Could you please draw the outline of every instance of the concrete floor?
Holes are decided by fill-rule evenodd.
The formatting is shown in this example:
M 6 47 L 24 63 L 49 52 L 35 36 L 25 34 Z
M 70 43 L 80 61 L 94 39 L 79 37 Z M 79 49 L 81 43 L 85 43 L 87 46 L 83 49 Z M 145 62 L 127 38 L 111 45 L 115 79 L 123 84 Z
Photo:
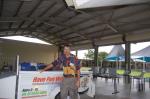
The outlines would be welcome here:
M 95 80 L 96 88 L 96 94 L 95 99 L 150 99 L 150 90 L 149 85 L 150 84 L 146 83 L 145 91 L 143 92 L 138 92 L 136 85 L 137 85 L 135 80 L 134 82 L 134 86 L 132 83 L 131 92 L 130 94 L 130 85 L 128 84 L 123 84 L 123 80 L 121 78 L 118 85 L 118 89 L 119 93 L 115 94 L 116 95 L 112 94 L 113 90 L 113 84 L 111 79 L 109 79 L 106 83 L 105 79 L 98 78 Z M 91 98 L 84 94 L 85 95 L 81 95 L 80 99 L 93 99 L 95 98 Z

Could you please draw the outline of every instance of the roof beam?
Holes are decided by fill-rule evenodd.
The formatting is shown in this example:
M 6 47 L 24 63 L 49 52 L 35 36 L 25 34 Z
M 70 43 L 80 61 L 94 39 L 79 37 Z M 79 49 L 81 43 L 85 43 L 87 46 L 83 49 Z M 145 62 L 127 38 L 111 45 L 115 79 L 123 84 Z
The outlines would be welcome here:
M 115 33 L 119 32 L 115 27 L 109 24 L 106 24 L 108 28 L 109 28 L 115 32 L 117 32 Z
M 43 1 L 44 0 L 39 0 L 36 2 L 38 2 L 27 15 L 27 17 L 30 17 L 34 12 L 40 5 Z M 18 27 L 19 29 L 25 22 L 24 20 L 23 23 L 22 21 Z
M 49 24 L 48 23 L 49 20 L 50 22 L 52 21 L 52 23 L 55 19 L 53 18 L 59 15 L 59 14 L 63 12 L 66 8 L 65 6 L 61 6 L 61 8 L 60 8 L 55 12 L 51 14 L 48 16 L 46 21 L 47 23 L 45 23 L 47 25 L 51 25 Z M 53 8 L 57 3 L 59 1 L 57 1 L 55 2 L 51 5 L 49 9 Z M 37 25 L 43 25 L 44 24 L 43 22 L 39 24 Z M 54 20 L 50 20 L 52 18 Z M 40 17 L 43 15 L 39 16 Z
M 135 30 L 131 30 L 131 31 L 121 31 L 119 30 L 114 25 L 110 25 L 117 30 L 114 31 L 115 32 L 115 34 L 114 33 L 108 34 L 107 35 L 102 35 L 103 34 L 97 35 L 90 38 L 97 40 L 96 39 L 100 39 L 104 37 L 109 37 L 109 36 L 118 35 L 118 34 L 125 35 L 127 32 L 131 32 L 131 33 L 136 30 L 136 29 Z M 142 25 L 142 28 L 140 24 L 140 22 L 147 22 L 147 21 L 149 18 L 147 18 L 142 20 L 137 20 L 137 21 L 128 22 L 125 24 L 120 25 L 120 27 L 123 27 L 126 26 L 130 24 L 131 25 L 131 24 L 139 24 L 140 26 L 139 26 L 140 28 L 136 28 L 140 30 L 140 29 L 147 29 L 149 25 Z M 90 36 L 90 34 L 99 34 L 99 33 L 103 33 L 107 31 L 110 31 L 110 30 L 105 30 L 104 28 L 103 30 L 95 31 L 95 32 L 90 32 L 90 33 L 87 33 L 85 34 L 86 36 Z M 75 37 L 67 38 L 66 39 L 71 39 Z M 115 31 L 116 31 L 116 32 Z
M 65 21 L 63 22 L 67 22 L 75 18 L 76 17 L 78 17 L 82 19 L 83 19 L 83 20 L 70 26 L 70 27 L 74 27 L 79 25 L 80 24 L 87 22 L 87 20 L 93 20 L 93 18 L 100 17 L 102 14 L 103 13 L 99 14 L 92 14 L 92 17 L 91 15 L 89 16 L 88 14 L 89 18 L 86 18 L 86 19 L 82 17 L 80 17 L 78 16 L 84 13 L 81 13 L 81 12 L 69 7 L 68 8 L 68 9 L 76 13 L 78 15 L 75 15 L 75 17 L 72 17 Z M 66 29 L 67 28 L 64 28 L 60 30 L 55 32 L 54 34 L 58 34 Z M 99 19 L 99 21 L 100 21 L 100 20 Z
M 31 31 L 36 31 L 36 28 L 18 28 L 20 29 L 15 28 L 11 28 L 9 29 L 0 29 L 0 32 L 4 32 L 13 31 L 18 31 L 16 30 L 21 31 L 19 30 L 24 31 L 24 30 Z
M 62 23 L 58 23 L 58 24 L 54 22 L 55 23 L 49 23 L 45 22 L 45 19 L 43 18 L 39 18 L 33 19 L 29 17 L 21 17 L 23 18 L 19 17 L 0 17 L 0 22 L 3 21 L 23 21 L 21 20 L 31 21 L 38 20 L 36 21 L 42 22 L 47 25 L 56 26 L 64 26 L 62 25 L 60 24 Z M 62 38 L 61 37 L 62 41 L 64 41 L 65 43 L 69 43 L 69 41 Z M 52 35 L 59 38 L 61 38 L 56 35 Z M 17 28 L 16 31 L 21 29 L 19 28 Z M 50 22 L 53 22 L 53 19 L 51 18 L 52 21 Z M 29 29 L 27 28 L 26 28 L 27 30 Z M 45 32 L 44 30 L 43 32 Z M 25 29 L 24 30 L 25 32 Z M 31 29 L 31 31 L 32 31 L 32 30 Z
M 56 5 L 56 2 L 53 2 L 52 4 L 41 13 L 37 16 L 39 17 L 42 17 L 44 15 L 52 8 Z M 33 20 L 27 27 L 27 28 L 31 28 L 29 27 L 34 24 L 36 21 L 37 20 Z M 42 25 L 44 24 L 42 23 L 39 24 L 35 27 L 37 28 Z
M 88 21 L 87 20 L 91 20 L 92 19 L 92 20 L 95 20 L 99 22 L 99 25 L 102 25 L 106 23 L 108 24 L 108 22 L 106 20 L 104 20 L 101 22 L 100 20 L 105 19 L 104 18 L 99 16 L 97 13 L 96 15 L 90 15 L 91 17 L 88 19 L 81 21 L 80 23 L 78 23 L 70 27 L 72 27 L 74 28 L 80 24 Z M 127 14 L 124 14 L 124 15 L 118 16 L 114 18 L 112 17 L 111 21 L 115 21 L 121 18 L 128 17 L 136 14 L 142 13 L 146 11 L 149 11 L 149 9 L 146 8 L 137 11 L 136 10 L 132 12 Z M 73 32 L 73 33 L 68 33 L 64 35 L 71 35 L 71 34 L 76 34 L 76 32 Z M 58 34 L 63 31 L 56 32 L 54 34 Z M 115 11 L 119 10 L 124 8 L 121 8 L 116 10 Z M 66 28 L 63 29 L 64 31 Z M 78 32 L 81 30 L 79 29 Z M 128 8 L 128 7 L 125 7 L 125 8 Z M 85 13 L 85 12 L 81 11 L 82 12 Z M 52 33 L 51 35 L 53 35 Z M 62 37 L 63 35 L 61 35 Z M 136 7 L 136 6 L 135 6 Z M 79 10 L 78 11 L 79 11 Z M 89 15 L 89 14 L 88 14 Z M 102 18 L 102 19 L 101 19 Z M 99 21 L 100 21 L 100 22 Z M 105 22 L 106 21 L 106 22 Z M 69 29 L 69 28 L 68 28 Z M 82 29 L 81 29 L 82 30 Z
M 63 5 L 61 8 L 60 8 L 55 12 L 50 15 L 49 16 L 49 17 L 53 16 L 57 16 L 61 13 L 67 8 Z
M 147 22 L 148 19 L 150 18 L 142 19 L 142 20 L 131 21 L 126 23 L 126 24 L 121 25 L 121 27 L 128 25 L 128 24 L 140 24 L 141 22 Z M 120 32 L 118 29 L 115 30 L 116 33 L 124 33 L 124 32 Z M 101 30 L 94 33 L 104 32 L 108 30 L 104 30 L 102 31 Z M 84 35 L 88 36 L 89 34 L 92 34 L 93 32 Z M 104 37 L 102 35 L 101 36 L 98 36 L 98 38 Z M 113 28 L 117 28 L 115 26 L 111 25 Z M 71 39 L 71 38 L 67 38 L 67 39 Z M 95 37 L 93 37 L 93 40 Z M 105 36 L 107 36 L 106 34 Z M 117 32 L 118 31 L 118 32 Z M 109 36 L 109 35 L 108 35 Z M 97 36 L 96 37 L 97 37 Z
M 37 18 L 33 19 L 28 17 L 22 17 L 24 18 L 18 17 L 14 17 L 16 18 L 11 17 L 7 18 L 8 17 L 3 18 L 0 18 L 0 22 L 3 21 L 20 21 L 24 20 L 29 21 L 38 20 L 36 21 L 42 22 L 47 25 L 54 26 L 58 26 L 66 28 L 72 28 L 70 27 L 60 23 L 56 23 L 54 22 L 54 18 L 49 18 L 49 19 L 51 23 L 47 22 L 45 22 L 45 18 Z M 89 39 L 91 38 L 86 37 L 86 36 L 79 33 L 76 33 L 83 38 Z M 54 34 L 53 33 L 53 35 L 54 35 Z
M 25 31 L 23 30 L 29 31 L 36 32 L 36 34 L 40 34 L 40 32 L 37 32 L 35 28 L 20 28 L 19 30 L 15 28 L 10 28 L 12 29 L 0 29 L 0 37 L 7 36 L 17 36 L 18 34 L 16 33 L 14 32 L 17 31 Z M 20 34 L 19 35 L 26 36 L 24 35 L 29 35 L 33 36 L 37 38 L 39 38 L 48 42 L 52 43 L 53 44 L 57 44 L 51 40 L 46 40 L 45 38 L 39 37 L 39 36 L 34 34 L 34 33 L 29 34 L 28 32 L 25 32 Z M 10 31 L 13 33 L 11 34 L 5 32 L 9 32 Z M 4 33 L 3 34 L 3 32 L 4 32 Z M 1 35 L 1 33 L 2 33 L 2 34 Z
M 43 24 L 54 26 L 66 27 L 68 27 L 63 24 L 54 22 L 54 18 L 53 17 L 49 18 L 47 17 L 43 18 L 37 17 L 39 18 L 25 17 L 0 17 L 0 22 L 15 22 L 28 21 L 35 21 L 33 20 L 40 22 L 45 23 Z M 46 21 L 49 19 L 49 22 Z
M 122 31 L 121 30 L 122 33 L 119 32 L 114 34 L 109 34 L 101 36 L 97 36 L 93 37 L 93 39 L 98 40 L 104 37 L 106 37 L 120 34 L 125 35 L 131 34 L 136 31 L 147 29 L 149 29 L 149 26 L 147 25 L 145 26 L 140 26 L 136 28 L 130 30 Z
M 37 16 L 39 17 L 43 17 L 43 15 L 44 15 L 56 5 L 56 2 L 53 2 L 52 4 L 41 13 Z M 27 26 L 28 28 L 36 22 L 36 20 L 35 20 Z M 40 25 L 43 25 L 43 23 L 40 23 Z M 39 26 L 39 25 L 38 24 L 38 26 Z
M 97 17 L 97 14 L 96 16 L 90 17 L 75 24 L 71 26 L 68 27 L 70 28 L 65 28 L 54 33 L 55 34 L 59 34 L 61 32 L 66 31 L 64 30 L 69 29 L 72 28 L 70 29 L 74 28 L 72 29 L 77 30 L 76 26 L 78 26 L 80 24 L 87 22 L 88 19 L 88 21 L 95 17 Z M 67 33 L 67 35 L 70 35 L 72 33 Z M 101 23 L 105 23 L 103 22 L 100 20 L 98 20 L 102 22 L 99 23 L 103 24 Z M 76 34 L 76 33 L 75 32 L 75 34 Z
M 8 33 L 3 33 L 1 34 L 0 32 L 0 37 L 9 36 L 17 36 L 19 35 L 14 32 L 10 34 Z M 18 34 L 21 36 L 23 36 L 27 34 L 25 33 L 21 33 L 23 34 Z
M 0 16 L 2 16 L 4 4 L 4 0 L 0 0 Z
M 21 1 L 19 5 L 16 10 L 15 15 L 14 13 L 13 17 L 16 17 L 21 9 L 22 5 L 23 7 L 24 1 Z M 9 28 L 11 28 L 13 23 L 12 21 L 9 25 Z
M 38 17 L 42 17 L 44 15 L 50 10 L 58 3 L 54 2 L 53 3 L 40 14 L 39 13 Z
M 146 23 L 148 19 L 149 21 L 149 17 L 148 17 L 140 20 L 138 20 L 128 22 L 124 22 L 125 24 L 120 25 L 121 27 L 132 24 L 139 24 L 140 26 L 140 23 L 145 21 Z M 81 28 L 82 33 L 83 33 L 88 36 L 89 35 L 95 33 L 102 33 L 108 30 L 101 30 L 93 32 L 88 33 L 84 33 L 84 32 Z M 113 31 L 117 33 L 118 32 L 120 32 L 116 29 L 117 28 L 110 23 L 116 20 L 112 20 L 109 24 L 106 25 L 111 25 L 108 27 L 112 28 Z M 89 27 L 87 28 L 91 28 L 93 27 Z M 66 38 L 69 39 L 71 38 Z M 99 23 L 98 25 L 100 25 Z M 67 35 L 66 33 L 65 35 Z M 143 24 L 142 23 L 142 25 L 143 25 Z M 85 29 L 86 31 L 86 28 Z M 80 32 L 80 31 L 79 30 L 79 32 Z

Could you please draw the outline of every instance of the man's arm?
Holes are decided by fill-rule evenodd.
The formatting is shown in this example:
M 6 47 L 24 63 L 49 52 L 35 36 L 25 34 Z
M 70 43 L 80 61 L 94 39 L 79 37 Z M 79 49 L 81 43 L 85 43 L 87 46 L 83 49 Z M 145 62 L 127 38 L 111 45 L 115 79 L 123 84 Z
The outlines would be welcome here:
M 48 70 L 52 68 L 57 64 L 57 65 L 61 65 L 62 63 L 61 56 L 59 56 L 58 59 L 57 59 L 50 64 L 45 67 L 41 72 Z
M 80 70 L 77 70 L 77 81 L 80 81 Z
M 80 70 L 77 70 L 77 80 L 80 80 Z
M 48 64 L 44 69 L 39 72 L 43 72 L 52 68 L 53 66 L 53 64 Z

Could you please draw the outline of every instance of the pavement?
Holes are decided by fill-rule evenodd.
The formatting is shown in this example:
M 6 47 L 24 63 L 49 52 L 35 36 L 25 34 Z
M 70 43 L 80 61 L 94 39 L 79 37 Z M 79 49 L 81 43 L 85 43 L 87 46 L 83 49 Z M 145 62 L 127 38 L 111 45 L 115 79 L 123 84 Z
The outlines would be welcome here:
M 131 85 L 131 91 L 130 88 L 130 84 L 124 84 L 123 79 L 120 79 L 118 84 L 117 82 L 117 85 L 119 93 L 115 94 L 111 94 L 114 92 L 113 86 L 113 82 L 112 79 L 106 80 L 104 78 L 102 79 L 103 78 L 98 78 L 94 80 L 94 81 L 96 85 L 96 93 L 95 98 L 92 98 L 90 97 L 85 94 L 81 95 L 80 98 L 81 99 L 150 99 L 150 92 L 149 83 L 147 82 L 145 86 L 146 86 L 145 89 L 145 91 L 141 91 L 139 92 L 137 88 L 137 82 L 138 81 L 134 80 L 134 84 Z

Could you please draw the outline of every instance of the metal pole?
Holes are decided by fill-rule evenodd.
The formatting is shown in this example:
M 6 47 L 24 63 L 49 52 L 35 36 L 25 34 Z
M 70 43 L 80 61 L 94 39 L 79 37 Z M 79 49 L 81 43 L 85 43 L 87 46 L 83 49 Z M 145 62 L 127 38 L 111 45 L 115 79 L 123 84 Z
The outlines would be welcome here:
M 17 63 L 16 61 L 17 71 L 16 70 L 17 74 L 18 76 L 19 74 L 19 55 L 17 55 Z
M 120 63 L 121 68 L 119 69 L 122 69 L 122 60 Z
M 94 52 L 94 65 L 97 66 L 98 66 L 98 46 L 94 46 L 95 51 Z
M 143 57 L 143 71 L 145 71 L 145 63 L 144 60 L 145 62 L 145 57 Z
M 111 94 L 115 94 L 119 93 L 119 92 L 117 88 L 116 76 L 115 78 L 114 76 L 114 92 Z
M 16 68 L 17 66 L 16 71 L 16 84 L 15 95 L 15 99 L 18 99 L 18 89 L 19 77 L 19 55 L 17 55 L 16 60 Z
M 118 68 L 117 59 L 116 60 L 116 70 Z
M 97 71 L 98 61 L 98 46 L 95 45 L 94 48 L 95 49 L 94 54 L 94 67 L 93 76 L 94 74 L 96 78 L 97 77 L 97 73 L 100 71 Z
M 135 69 L 137 69 L 137 65 L 135 60 Z
M 77 53 L 75 53 L 78 58 L 78 50 L 74 51 Z
M 131 57 L 130 52 L 130 44 L 131 43 L 127 42 L 125 44 L 125 62 L 126 70 L 129 71 L 131 70 L 130 61 L 130 57 L 131 59 L 130 55 Z M 127 76 L 126 75 L 125 82 L 130 83 L 130 78 L 131 77 Z
M 101 60 L 101 67 L 102 69 L 103 60 Z

